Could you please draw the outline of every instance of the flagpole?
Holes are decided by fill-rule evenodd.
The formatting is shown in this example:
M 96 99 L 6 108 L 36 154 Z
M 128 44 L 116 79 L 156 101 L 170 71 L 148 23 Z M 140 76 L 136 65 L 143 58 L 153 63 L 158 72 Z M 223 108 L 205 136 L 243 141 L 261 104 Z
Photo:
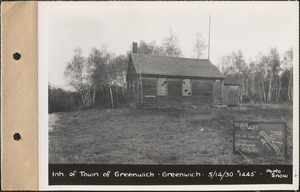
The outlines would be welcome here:
M 208 61 L 210 58 L 210 32 L 211 20 L 211 16 L 209 13 L 209 36 L 208 49 Z

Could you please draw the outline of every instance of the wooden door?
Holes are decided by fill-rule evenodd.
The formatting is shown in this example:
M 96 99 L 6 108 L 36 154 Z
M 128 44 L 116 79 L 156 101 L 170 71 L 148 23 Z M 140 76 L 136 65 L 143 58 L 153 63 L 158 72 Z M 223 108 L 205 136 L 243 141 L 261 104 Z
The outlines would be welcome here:
M 229 87 L 230 86 L 226 85 L 223 87 L 223 101 L 222 99 L 223 102 L 221 103 L 225 104 L 229 104 L 229 95 L 230 97 L 229 91 Z
M 219 102 L 221 101 L 221 97 L 220 90 L 221 92 L 220 87 L 220 80 L 215 80 L 213 87 L 214 101 L 215 102 Z
M 227 104 L 232 105 L 234 105 L 235 106 L 239 104 L 239 97 L 238 88 L 240 87 L 236 86 L 229 86 L 229 103 Z

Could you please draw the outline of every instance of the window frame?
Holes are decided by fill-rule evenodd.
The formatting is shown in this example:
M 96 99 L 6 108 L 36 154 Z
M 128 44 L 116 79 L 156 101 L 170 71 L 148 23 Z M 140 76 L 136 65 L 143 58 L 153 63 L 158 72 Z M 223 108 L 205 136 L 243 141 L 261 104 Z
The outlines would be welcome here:
M 192 95 L 192 79 L 182 79 L 182 96 L 187 97 L 193 96 Z M 189 82 L 189 85 L 185 83 Z M 186 92 L 189 92 L 189 94 L 186 94 Z
M 166 78 L 157 78 L 157 96 L 168 96 L 168 79 Z M 162 83 L 164 84 L 160 85 L 162 81 L 164 82 Z

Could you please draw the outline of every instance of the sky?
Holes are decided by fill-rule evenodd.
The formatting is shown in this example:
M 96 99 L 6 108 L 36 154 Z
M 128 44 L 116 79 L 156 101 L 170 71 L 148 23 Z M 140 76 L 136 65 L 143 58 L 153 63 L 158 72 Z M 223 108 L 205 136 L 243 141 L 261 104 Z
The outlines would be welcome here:
M 271 47 L 276 47 L 282 55 L 297 42 L 298 24 L 298 4 L 294 2 L 158 2 L 43 2 L 39 6 L 39 21 L 44 23 L 43 28 L 47 27 L 47 33 L 44 46 L 47 51 L 47 60 L 49 73 L 48 80 L 54 86 L 66 89 L 70 89 L 62 74 L 68 62 L 72 59 L 75 48 L 81 47 L 86 57 L 94 46 L 100 49 L 102 45 L 106 45 L 108 50 L 118 55 L 128 52 L 133 41 L 138 42 L 142 40 L 146 42 L 156 41 L 156 45 L 161 45 L 164 38 L 168 36 L 170 27 L 176 35 L 184 57 L 190 58 L 194 56 L 193 47 L 195 43 L 196 33 L 201 33 L 203 38 L 208 44 L 209 34 L 209 15 L 211 15 L 210 44 L 210 59 L 213 64 L 219 65 L 222 57 L 240 49 L 247 60 L 254 59 L 260 53 L 266 54 Z M 207 59 L 207 49 L 204 53 Z M 46 31 L 40 27 L 39 31 Z

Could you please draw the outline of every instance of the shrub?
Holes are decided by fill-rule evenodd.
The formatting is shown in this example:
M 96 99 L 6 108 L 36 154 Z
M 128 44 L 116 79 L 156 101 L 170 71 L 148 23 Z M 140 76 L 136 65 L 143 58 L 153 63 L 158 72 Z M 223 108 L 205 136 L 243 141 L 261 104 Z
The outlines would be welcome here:
M 81 103 L 80 99 L 76 93 L 70 91 L 66 91 L 62 89 L 58 88 L 53 88 L 49 86 L 48 87 L 48 113 L 59 112 L 68 112 L 78 110 L 80 107 Z

